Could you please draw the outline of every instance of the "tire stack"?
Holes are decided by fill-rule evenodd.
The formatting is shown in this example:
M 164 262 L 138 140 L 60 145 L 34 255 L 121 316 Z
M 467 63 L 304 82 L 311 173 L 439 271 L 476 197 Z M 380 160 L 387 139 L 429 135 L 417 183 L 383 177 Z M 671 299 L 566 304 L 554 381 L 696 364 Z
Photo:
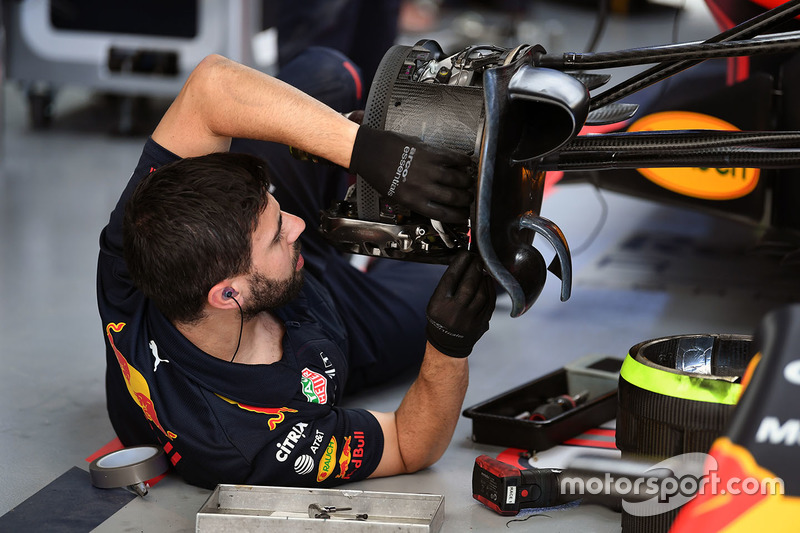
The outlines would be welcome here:
M 621 450 L 623 458 L 656 462 L 683 454 L 696 452 L 707 453 L 715 439 L 723 434 L 736 405 L 741 389 L 740 382 L 752 354 L 750 336 L 699 334 L 667 337 L 642 342 L 632 347 L 621 368 L 618 391 L 618 410 L 616 430 L 616 445 Z M 678 513 L 677 509 L 650 516 L 635 516 L 622 509 L 622 532 L 667 532 Z

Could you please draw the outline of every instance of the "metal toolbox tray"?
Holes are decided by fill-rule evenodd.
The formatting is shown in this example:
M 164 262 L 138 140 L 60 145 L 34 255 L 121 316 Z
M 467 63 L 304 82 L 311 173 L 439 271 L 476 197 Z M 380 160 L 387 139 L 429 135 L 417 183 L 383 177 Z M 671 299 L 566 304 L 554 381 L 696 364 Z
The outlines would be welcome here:
M 197 533 L 226 533 L 306 531 L 355 532 L 361 531 L 378 532 L 439 532 L 444 520 L 444 495 L 377 492 L 353 490 L 296 488 L 240 485 L 218 485 L 196 515 L 196 529 Z M 329 513 L 330 518 L 315 518 L 309 516 L 309 507 L 315 504 L 320 507 L 335 507 L 341 510 Z M 358 520 L 353 517 L 366 513 L 367 519 Z

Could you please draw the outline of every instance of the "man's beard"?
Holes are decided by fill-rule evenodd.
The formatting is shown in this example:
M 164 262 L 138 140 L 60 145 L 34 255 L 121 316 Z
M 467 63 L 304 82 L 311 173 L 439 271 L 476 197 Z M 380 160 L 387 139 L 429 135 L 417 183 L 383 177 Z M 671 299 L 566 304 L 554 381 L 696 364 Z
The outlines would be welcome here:
M 303 284 L 303 270 L 293 272 L 289 279 L 278 280 L 272 279 L 258 272 L 253 273 L 249 275 L 250 295 L 247 305 L 242 306 L 242 312 L 244 320 L 250 320 L 264 311 L 271 311 L 284 305 L 297 297 Z M 296 264 L 299 254 L 299 245 L 294 254 L 294 264 Z

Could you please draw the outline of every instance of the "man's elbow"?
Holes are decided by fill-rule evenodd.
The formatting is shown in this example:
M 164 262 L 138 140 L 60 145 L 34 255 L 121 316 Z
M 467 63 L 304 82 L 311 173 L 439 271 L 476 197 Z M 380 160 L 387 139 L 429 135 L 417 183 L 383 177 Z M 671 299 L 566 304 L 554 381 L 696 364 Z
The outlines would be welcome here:
M 188 77 L 184 86 L 184 91 L 191 90 L 196 91 L 207 86 L 209 82 L 218 76 L 219 71 L 225 68 L 231 61 L 223 56 L 216 54 L 210 54 L 203 58 L 194 68 Z
M 436 453 L 426 452 L 428 453 L 419 452 L 412 454 L 405 454 L 402 458 L 402 469 L 404 474 L 411 474 L 425 469 L 433 465 L 442 457 L 444 450 Z
M 220 66 L 233 61 L 219 54 L 212 53 L 204 57 L 198 64 L 193 71 L 196 72 L 200 71 L 200 72 Z
M 219 54 L 209 54 L 202 59 L 194 68 L 189 75 L 182 90 L 183 95 L 189 95 L 195 98 L 202 98 L 204 94 L 211 93 L 226 76 L 224 72 L 234 66 L 235 62 Z

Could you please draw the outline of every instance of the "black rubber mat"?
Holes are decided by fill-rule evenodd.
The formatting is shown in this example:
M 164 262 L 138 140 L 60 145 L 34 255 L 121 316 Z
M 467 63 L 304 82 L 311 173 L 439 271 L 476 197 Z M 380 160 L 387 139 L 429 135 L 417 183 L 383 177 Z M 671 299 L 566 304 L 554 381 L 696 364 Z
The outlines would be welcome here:
M 89 532 L 113 515 L 132 500 L 139 496 L 123 488 L 115 489 L 97 489 L 91 483 L 89 473 L 77 467 L 69 470 L 26 500 L 0 517 L 0 531 L 16 532 L 31 531 L 46 531 L 50 533 L 66 533 Z

